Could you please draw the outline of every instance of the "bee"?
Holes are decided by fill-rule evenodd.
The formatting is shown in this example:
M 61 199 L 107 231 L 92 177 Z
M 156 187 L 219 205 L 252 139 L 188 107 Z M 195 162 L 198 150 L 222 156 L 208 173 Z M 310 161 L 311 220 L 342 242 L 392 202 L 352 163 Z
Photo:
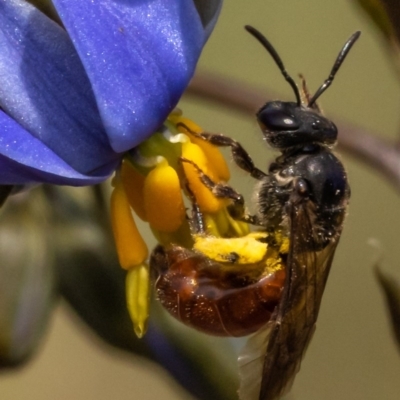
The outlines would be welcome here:
M 155 277 L 158 297 L 171 314 L 188 325 L 211 334 L 230 336 L 241 336 L 256 332 L 249 340 L 239 359 L 242 382 L 239 395 L 242 400 L 277 400 L 289 390 L 314 331 L 322 296 L 337 245 L 341 234 L 350 196 L 350 189 L 345 168 L 332 151 L 338 132 L 334 123 L 322 115 L 316 101 L 330 85 L 348 53 L 361 34 L 357 31 L 349 38 L 337 57 L 328 77 L 312 97 L 309 93 L 304 81 L 301 93 L 292 77 L 288 74 L 280 57 L 268 40 L 255 28 L 246 25 L 246 30 L 256 38 L 269 53 L 292 88 L 296 98 L 295 102 L 271 101 L 262 106 L 256 116 L 264 138 L 270 146 L 281 153 L 265 173 L 256 167 L 250 156 L 238 142 L 222 134 L 202 133 L 196 135 L 215 146 L 230 147 L 234 162 L 258 181 L 256 192 L 256 215 L 248 215 L 242 195 L 225 183 L 214 182 L 190 160 L 181 159 L 196 168 L 202 182 L 217 197 L 230 200 L 228 211 L 232 218 L 254 225 L 256 229 L 253 233 L 237 238 L 219 238 L 210 236 L 202 213 L 192 192 L 192 214 L 191 218 L 194 246 L 190 249 L 174 245 L 156 247 L 151 258 L 151 268 Z

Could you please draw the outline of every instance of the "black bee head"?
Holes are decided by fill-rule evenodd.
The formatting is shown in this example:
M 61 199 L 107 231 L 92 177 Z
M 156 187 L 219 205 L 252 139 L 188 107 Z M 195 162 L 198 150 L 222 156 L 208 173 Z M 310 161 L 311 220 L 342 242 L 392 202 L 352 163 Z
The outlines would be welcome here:
M 290 147 L 310 143 L 318 143 L 328 145 L 335 144 L 337 137 L 337 129 L 335 124 L 314 110 L 305 106 L 300 106 L 295 102 L 272 101 L 265 104 L 257 113 L 257 120 L 268 143 L 274 147 L 283 150 Z

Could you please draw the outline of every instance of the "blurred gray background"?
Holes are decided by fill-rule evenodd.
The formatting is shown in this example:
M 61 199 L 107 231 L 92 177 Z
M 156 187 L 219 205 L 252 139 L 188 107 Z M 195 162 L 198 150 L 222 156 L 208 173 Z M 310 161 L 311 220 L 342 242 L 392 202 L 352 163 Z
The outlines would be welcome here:
M 294 95 L 273 62 L 260 45 L 243 30 L 244 24 L 251 24 L 263 32 L 278 50 L 290 74 L 297 79 L 297 73 L 304 73 L 313 93 L 326 78 L 337 54 L 347 38 L 356 30 L 362 30 L 362 36 L 343 65 L 332 86 L 319 100 L 328 117 L 347 120 L 376 132 L 382 137 L 393 139 L 399 136 L 399 84 L 380 37 L 363 13 L 351 1 L 289 0 L 226 1 L 218 24 L 202 56 L 198 70 L 216 72 L 281 94 L 282 99 L 292 100 Z M 289 398 L 299 400 L 376 400 L 398 400 L 400 391 L 400 356 L 392 339 L 382 297 L 371 268 L 380 253 L 368 244 L 369 239 L 379 240 L 384 256 L 383 267 L 400 280 L 400 197 L 384 178 L 368 166 L 342 153 L 342 158 L 347 167 L 352 188 L 351 205 L 344 232 L 335 259 L 322 306 L 317 330 Z M 36 400 L 54 399 L 97 400 L 116 398 L 120 400 L 189 399 L 187 395 L 174 384 L 162 370 L 140 359 L 135 360 L 101 345 L 98 339 L 77 321 L 65 305 L 60 305 L 39 353 L 31 363 L 19 372 L 2 376 L 0 383 L 0 399 L 5 400 L 23 399 Z M 259 167 L 263 169 L 274 156 L 264 143 L 254 118 L 245 118 L 234 111 L 186 98 L 179 104 L 186 114 L 208 131 L 223 132 L 239 140 L 254 157 Z M 234 185 L 251 196 L 251 179 L 235 169 Z

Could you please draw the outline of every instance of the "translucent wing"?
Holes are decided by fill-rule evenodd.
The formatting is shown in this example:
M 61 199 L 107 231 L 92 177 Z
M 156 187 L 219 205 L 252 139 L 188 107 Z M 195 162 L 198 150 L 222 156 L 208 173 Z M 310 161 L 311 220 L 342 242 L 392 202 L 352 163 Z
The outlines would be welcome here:
M 242 381 L 239 393 L 241 400 L 277 400 L 289 390 L 296 374 L 299 369 L 302 358 L 313 334 L 322 296 L 336 247 L 340 237 L 341 227 L 338 227 L 337 233 L 323 249 L 318 244 L 320 240 L 312 221 L 315 221 L 313 210 L 314 206 L 309 200 L 303 199 L 298 203 L 292 202 L 290 209 L 290 247 L 287 263 L 287 275 L 282 297 L 272 321 L 267 324 L 265 328 L 250 338 L 239 359 L 240 370 Z
M 255 400 L 259 398 L 263 371 L 264 360 L 271 332 L 275 325 L 275 321 L 269 321 L 266 325 L 249 338 L 246 344 L 240 353 L 238 360 L 240 379 L 239 398 L 242 400 Z

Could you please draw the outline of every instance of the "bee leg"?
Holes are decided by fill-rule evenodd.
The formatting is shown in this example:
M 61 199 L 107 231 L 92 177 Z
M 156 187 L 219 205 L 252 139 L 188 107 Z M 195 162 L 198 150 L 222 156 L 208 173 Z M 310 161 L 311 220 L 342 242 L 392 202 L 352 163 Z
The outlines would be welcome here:
M 183 123 L 178 123 L 177 126 L 181 126 L 193 135 L 206 141 L 218 147 L 230 147 L 234 162 L 243 170 L 247 172 L 254 178 L 258 180 L 264 179 L 267 175 L 262 171 L 255 166 L 253 161 L 250 156 L 242 146 L 240 143 L 229 137 L 222 134 L 217 134 L 209 133 L 205 132 L 199 133 L 194 132 Z
M 192 212 L 190 220 L 190 224 L 192 231 L 196 233 L 197 234 L 206 234 L 206 227 L 204 221 L 203 214 L 201 211 L 194 194 L 191 189 L 187 181 L 185 185 L 185 186 L 187 193 L 188 196 L 192 205 Z
M 227 207 L 228 211 L 232 218 L 255 225 L 262 225 L 257 217 L 258 216 L 246 214 L 245 207 L 244 197 L 234 189 L 230 186 L 224 183 L 217 183 L 215 182 L 199 168 L 197 164 L 190 160 L 183 157 L 181 157 L 180 160 L 187 163 L 191 164 L 197 170 L 200 179 L 203 184 L 212 192 L 215 197 L 220 198 L 228 199 L 232 200 L 232 204 Z M 197 205 L 193 194 L 189 189 L 189 192 L 193 198 L 191 199 L 193 205 Z M 198 213 L 202 215 L 199 209 Z

